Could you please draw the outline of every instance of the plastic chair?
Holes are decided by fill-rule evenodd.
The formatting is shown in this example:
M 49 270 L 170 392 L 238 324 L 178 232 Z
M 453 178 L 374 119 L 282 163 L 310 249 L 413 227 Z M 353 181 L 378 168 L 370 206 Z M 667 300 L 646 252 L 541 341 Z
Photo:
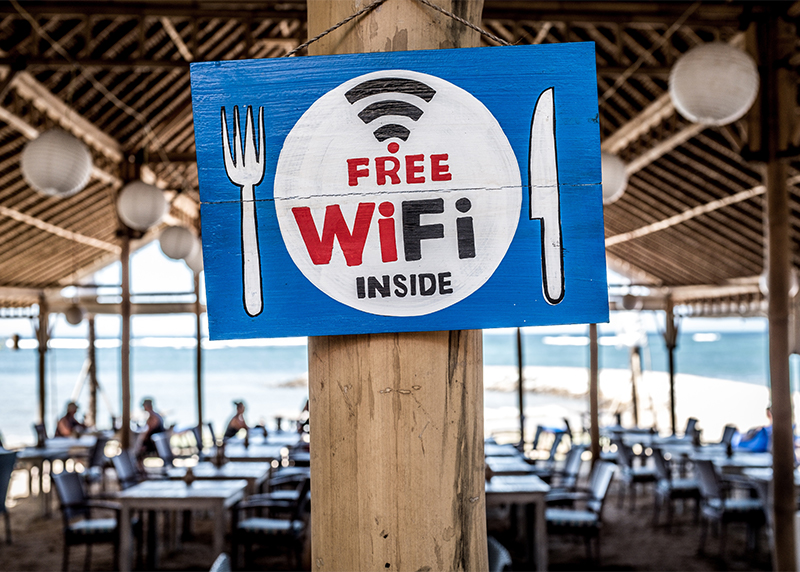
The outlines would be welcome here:
M 231 572 L 231 564 L 229 556 L 225 553 L 221 553 L 216 559 L 209 570 L 209 572 Z
M 604 461 L 597 461 L 590 476 L 589 494 L 583 509 L 569 508 L 547 508 L 545 512 L 548 534 L 570 534 L 583 536 L 585 541 L 587 557 L 594 560 L 599 566 L 600 558 L 600 542 L 599 535 L 602 524 L 602 510 L 609 487 L 615 471 L 614 464 Z M 592 555 L 592 538 L 596 542 L 596 553 Z
M 699 518 L 701 496 L 698 482 L 696 478 L 673 478 L 670 466 L 660 449 L 653 448 L 653 457 L 656 474 L 658 478 L 655 489 L 653 525 L 657 525 L 661 508 L 666 501 L 667 507 L 667 529 L 671 528 L 673 517 L 673 501 L 677 499 L 693 499 L 695 503 L 695 521 Z
M 105 454 L 105 447 L 109 439 L 102 435 L 97 437 L 96 442 L 91 451 L 89 457 L 87 470 L 85 476 L 87 483 L 92 484 L 97 482 L 101 482 L 101 490 L 103 490 L 105 482 L 104 474 L 108 459 Z
M 512 560 L 508 550 L 494 538 L 491 536 L 487 536 L 488 546 L 488 550 L 489 572 L 506 572 L 511 570 Z
M 62 567 L 65 572 L 68 568 L 70 547 L 74 545 L 87 544 L 84 568 L 89 570 L 91 558 L 91 548 L 93 544 L 104 543 L 112 543 L 114 547 L 114 569 L 118 569 L 119 529 L 118 523 L 120 506 L 114 502 L 90 500 L 86 497 L 80 475 L 72 472 L 63 472 L 51 476 L 60 502 L 63 520 L 64 543 L 63 562 Z M 114 518 L 92 518 L 92 512 L 93 508 L 110 510 L 115 512 Z
M 291 558 L 294 554 L 295 565 L 299 567 L 308 519 L 310 498 L 310 478 L 303 481 L 296 500 L 289 502 L 278 501 L 266 495 L 261 496 L 257 495 L 232 507 L 232 554 L 233 568 L 238 569 L 239 546 L 245 545 L 245 567 L 252 570 L 251 555 L 251 545 L 256 544 L 268 544 L 276 548 L 286 549 L 292 566 Z M 258 515 L 240 518 L 243 512 L 250 512 L 256 509 L 260 510 L 267 509 L 268 513 L 266 517 Z M 289 518 L 276 518 L 280 514 Z
M 155 445 L 157 453 L 164 463 L 164 467 L 172 467 L 174 463 L 174 455 L 170 445 L 171 435 L 167 432 L 153 434 L 151 437 Z
M 129 451 L 123 450 L 120 454 L 112 458 L 112 463 L 117 474 L 118 483 L 121 490 L 124 490 L 142 481 L 143 477 L 138 470 L 131 454 Z
M 12 544 L 12 537 L 10 521 L 10 517 L 6 503 L 6 499 L 11 476 L 14 469 L 17 453 L 16 451 L 2 451 L 0 454 L 0 492 L 4 501 L 0 507 L 0 513 L 4 514 L 6 533 L 6 540 L 7 544 Z
M 744 522 L 747 526 L 747 544 L 749 552 L 753 553 L 757 551 L 758 545 L 758 534 L 760 527 L 764 525 L 766 521 L 764 506 L 761 500 L 757 498 L 729 498 L 729 487 L 721 481 L 712 462 L 707 460 L 697 460 L 694 467 L 697 472 L 702 500 L 701 514 L 704 521 L 702 527 L 700 543 L 697 551 L 702 554 L 704 550 L 708 527 L 713 520 L 720 524 L 720 556 L 724 555 L 726 536 L 726 530 L 728 522 Z
M 636 501 L 636 485 L 641 484 L 654 483 L 658 480 L 654 468 L 646 466 L 634 466 L 634 456 L 632 450 L 620 440 L 614 440 L 614 443 L 617 447 L 617 457 L 616 462 L 621 470 L 621 476 L 628 491 L 631 499 L 631 510 L 634 510 Z M 619 495 L 619 508 L 623 506 L 625 497 L 624 488 Z

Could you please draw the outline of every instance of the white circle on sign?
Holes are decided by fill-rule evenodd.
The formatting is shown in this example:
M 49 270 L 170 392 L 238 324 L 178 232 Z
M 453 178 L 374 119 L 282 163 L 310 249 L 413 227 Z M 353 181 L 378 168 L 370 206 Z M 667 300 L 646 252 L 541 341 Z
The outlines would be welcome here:
M 290 256 L 304 276 L 331 298 L 358 310 L 383 316 L 417 316 L 429 314 L 461 301 L 479 289 L 498 268 L 515 234 L 521 210 L 521 180 L 516 156 L 496 119 L 478 99 L 451 83 L 431 75 L 404 70 L 373 72 L 347 81 L 319 98 L 300 118 L 286 138 L 278 160 L 274 185 L 274 198 L 281 234 Z

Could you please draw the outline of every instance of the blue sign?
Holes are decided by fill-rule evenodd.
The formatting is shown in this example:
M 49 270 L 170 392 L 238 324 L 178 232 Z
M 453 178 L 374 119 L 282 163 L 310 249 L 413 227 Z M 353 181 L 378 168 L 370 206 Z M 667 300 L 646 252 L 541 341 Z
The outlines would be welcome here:
M 442 50 L 200 63 L 191 65 L 192 89 L 210 336 L 216 339 L 467 329 L 608 321 L 608 312 L 594 44 L 574 44 Z

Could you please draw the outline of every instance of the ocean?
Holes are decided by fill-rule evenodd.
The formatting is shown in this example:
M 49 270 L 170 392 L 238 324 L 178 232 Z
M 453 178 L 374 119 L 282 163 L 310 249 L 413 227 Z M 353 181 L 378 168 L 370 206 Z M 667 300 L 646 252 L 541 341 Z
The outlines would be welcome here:
M 291 418 L 299 413 L 307 396 L 307 348 L 304 340 L 263 340 L 237 347 L 211 342 L 204 351 L 204 421 L 211 421 L 219 432 L 233 413 L 233 399 L 244 399 L 247 405 L 246 417 L 251 425 L 260 421 L 274 427 L 274 417 Z M 151 396 L 168 421 L 182 428 L 196 423 L 195 364 L 194 340 L 185 338 L 142 338 L 134 340 L 132 351 L 132 403 L 137 407 L 144 397 Z M 681 334 L 676 355 L 677 372 L 763 385 L 767 384 L 767 337 L 765 333 L 710 332 Z M 37 415 L 37 351 L 29 345 L 16 351 L 3 344 L 0 348 L 0 432 L 7 444 L 33 443 L 32 424 Z M 88 404 L 88 387 L 79 386 L 86 357 L 85 340 L 54 339 L 48 352 L 47 377 L 47 423 L 51 433 L 68 400 L 77 399 L 83 414 Z M 588 367 L 588 335 L 543 334 L 526 330 L 523 340 L 524 364 L 532 366 Z M 101 427 L 110 426 L 112 414 L 119 416 L 119 353 L 117 340 L 98 340 L 98 380 L 104 393 L 98 399 L 98 419 Z M 484 355 L 485 377 L 491 376 L 494 367 L 516 365 L 516 334 L 511 330 L 484 332 Z M 628 369 L 630 350 L 620 337 L 600 335 L 600 368 Z M 667 359 L 662 338 L 655 333 L 641 339 L 644 370 L 667 371 Z M 517 406 L 515 392 L 486 391 L 486 410 Z M 143 413 L 137 408 L 133 419 L 143 419 Z

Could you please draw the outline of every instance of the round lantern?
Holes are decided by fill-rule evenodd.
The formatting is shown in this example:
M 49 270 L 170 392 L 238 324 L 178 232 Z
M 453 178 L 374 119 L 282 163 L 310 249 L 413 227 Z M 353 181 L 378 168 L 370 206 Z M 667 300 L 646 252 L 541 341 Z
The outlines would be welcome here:
M 163 252 L 167 257 L 177 260 L 184 259 L 190 255 L 195 245 L 196 238 L 192 232 L 185 227 L 179 226 L 170 226 L 163 230 L 160 236 L 160 245 Z
M 197 274 L 203 270 L 203 253 L 201 240 L 199 238 L 195 238 L 195 244 L 190 254 L 185 258 L 185 262 L 192 271 Z
M 144 231 L 158 224 L 167 212 L 168 204 L 161 189 L 140 181 L 135 181 L 125 186 L 119 194 L 117 201 L 117 210 L 119 217 L 125 225 L 136 230 Z
M 72 325 L 77 325 L 81 323 L 83 319 L 84 315 L 84 310 L 75 303 L 64 312 L 65 318 L 68 323 Z
M 790 270 L 789 291 L 789 297 L 794 298 L 800 291 L 800 278 L 798 277 L 798 273 L 794 268 Z M 758 283 L 759 289 L 764 296 L 769 296 L 768 277 L 768 270 L 766 267 L 763 272 L 759 276 Z
M 59 129 L 50 129 L 26 144 L 22 151 L 20 167 L 25 180 L 33 189 L 48 195 L 66 197 L 75 194 L 84 188 L 88 182 L 92 171 L 92 159 L 89 150 L 85 144 L 74 136 Z
M 618 157 L 610 153 L 602 152 L 601 158 L 603 204 L 608 205 L 618 200 L 624 193 L 627 187 L 628 179 L 625 163 Z
M 678 60 L 672 69 L 669 78 L 669 91 L 673 104 L 680 114 L 691 121 L 702 124 L 715 125 L 726 125 L 739 119 L 749 110 L 756 98 L 759 86 L 759 76 L 756 64 L 749 54 L 727 43 L 721 42 L 711 42 L 691 49 Z

